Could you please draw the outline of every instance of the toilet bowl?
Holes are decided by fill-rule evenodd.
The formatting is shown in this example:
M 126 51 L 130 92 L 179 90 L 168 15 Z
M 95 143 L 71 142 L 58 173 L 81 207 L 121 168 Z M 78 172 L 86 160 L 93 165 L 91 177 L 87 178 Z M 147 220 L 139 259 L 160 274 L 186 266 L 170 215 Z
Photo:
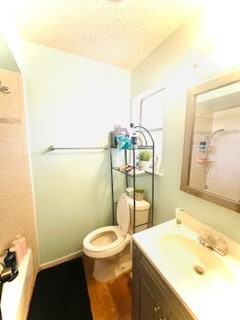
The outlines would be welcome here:
M 117 226 L 108 226 L 99 228 L 89 233 L 83 240 L 83 251 L 88 256 L 95 259 L 94 264 L 93 277 L 100 282 L 104 282 L 113 280 L 125 272 L 130 271 L 132 265 L 131 252 L 131 236 L 129 232 L 130 217 L 129 210 L 128 197 L 123 193 L 118 200 L 117 209 Z

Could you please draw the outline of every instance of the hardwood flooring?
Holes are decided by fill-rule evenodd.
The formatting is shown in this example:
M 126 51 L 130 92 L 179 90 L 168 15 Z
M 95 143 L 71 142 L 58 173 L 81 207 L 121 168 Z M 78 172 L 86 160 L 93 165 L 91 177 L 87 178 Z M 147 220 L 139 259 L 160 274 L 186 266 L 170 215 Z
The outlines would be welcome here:
M 91 304 L 92 315 L 94 320 L 132 320 L 131 312 L 132 312 L 131 280 L 129 273 L 124 274 L 119 278 L 111 282 L 105 283 L 101 283 L 96 281 L 92 276 L 93 264 L 93 260 L 87 256 L 83 255 L 83 259 L 88 290 Z

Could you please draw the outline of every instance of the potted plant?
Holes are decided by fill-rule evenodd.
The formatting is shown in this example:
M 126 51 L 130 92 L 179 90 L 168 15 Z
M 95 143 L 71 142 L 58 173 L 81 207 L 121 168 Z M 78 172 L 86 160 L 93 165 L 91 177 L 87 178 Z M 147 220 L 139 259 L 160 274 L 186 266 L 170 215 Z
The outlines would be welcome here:
M 144 189 L 139 187 L 136 187 L 135 190 L 135 200 L 139 201 L 142 200 L 143 200 L 144 196 Z
M 138 156 L 139 160 L 139 168 L 144 170 L 149 168 L 151 164 L 152 153 L 151 152 L 147 150 L 142 150 L 144 151 L 140 151 Z

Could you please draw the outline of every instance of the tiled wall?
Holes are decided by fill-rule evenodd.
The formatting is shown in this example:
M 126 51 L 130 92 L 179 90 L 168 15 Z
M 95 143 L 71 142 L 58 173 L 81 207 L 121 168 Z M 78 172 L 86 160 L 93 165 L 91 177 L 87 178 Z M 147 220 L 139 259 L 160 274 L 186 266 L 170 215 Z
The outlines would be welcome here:
M 20 234 L 26 237 L 27 243 L 33 249 L 34 263 L 36 270 L 38 266 L 38 250 L 35 223 L 35 218 L 33 196 L 30 171 L 28 150 L 27 146 L 25 120 L 23 105 L 22 88 L 22 81 L 20 73 L 13 72 L 0 69 L 0 80 L 4 85 L 8 86 L 11 93 L 7 94 L 0 92 L 0 184 L 0 252 L 9 247 L 17 234 Z
M 215 135 L 211 142 L 209 153 L 210 159 L 210 164 L 206 182 L 209 191 L 236 201 L 240 201 L 240 179 L 239 181 L 240 164 L 239 160 L 240 156 L 240 150 L 239 146 L 240 136 L 240 106 L 220 111 L 214 113 L 213 124 L 213 132 L 221 128 L 226 131 Z

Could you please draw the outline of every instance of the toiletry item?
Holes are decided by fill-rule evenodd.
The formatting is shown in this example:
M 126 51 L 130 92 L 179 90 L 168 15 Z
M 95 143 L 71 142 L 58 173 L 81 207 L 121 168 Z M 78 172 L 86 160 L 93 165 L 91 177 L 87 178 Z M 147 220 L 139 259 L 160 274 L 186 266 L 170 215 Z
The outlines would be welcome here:
M 0 276 L 0 282 L 2 285 L 5 281 L 6 282 L 13 280 L 12 277 L 12 272 L 11 268 L 6 268 L 2 270 Z
M 200 151 L 206 151 L 207 150 L 207 146 L 206 141 L 200 141 L 199 146 L 198 147 Z
M 158 156 L 156 156 L 155 159 L 154 165 L 154 169 L 155 173 L 160 173 L 161 162 L 160 161 Z
M 196 154 L 197 158 L 197 163 L 206 163 L 208 159 L 207 158 L 207 145 L 206 141 L 200 141 L 199 146 L 198 144 L 198 149 Z
M 135 131 L 132 135 L 131 139 L 132 145 L 135 145 L 133 146 L 137 145 L 137 141 L 138 139 L 136 134 Z
M 114 131 L 111 132 L 111 146 L 114 147 L 119 147 L 119 143 L 118 139 L 120 139 L 117 137 L 121 137 L 122 140 L 126 139 L 126 141 L 130 140 L 129 136 L 129 132 L 128 132 L 127 128 L 123 128 L 119 125 L 114 125 Z M 126 150 L 126 147 L 125 148 Z
M 5 251 L 4 249 L 0 255 L 0 263 L 1 265 L 4 264 L 4 259 L 6 258 L 8 251 L 8 249 L 5 249 Z
M 4 269 L 4 264 L 0 264 L 0 276 L 1 274 Z
M 6 268 L 10 268 L 11 270 L 12 275 L 8 281 L 12 281 L 18 274 L 18 270 L 17 266 L 16 255 L 12 248 L 10 248 L 9 247 L 8 252 L 4 260 L 4 261 Z
M 25 255 L 27 251 L 27 246 L 25 237 L 22 236 L 22 235 L 18 235 L 17 234 L 16 239 L 21 245 L 24 256 Z
M 120 149 L 131 149 L 132 143 L 131 145 L 131 141 L 129 137 L 125 135 L 118 135 L 116 136 L 117 142 L 117 147 Z
M 17 266 L 19 267 L 25 255 L 27 250 L 26 239 L 21 235 L 17 235 L 16 238 L 16 240 L 12 241 L 11 251 L 14 251 L 16 256 Z
M 19 267 L 23 259 L 24 255 L 22 248 L 22 246 L 20 242 L 16 240 L 12 242 L 11 251 L 14 252 L 15 252 L 17 264 L 18 268 Z
M 182 224 L 182 220 L 181 213 L 185 211 L 181 208 L 176 208 L 175 211 L 175 221 L 177 226 L 180 226 Z
M 134 130 L 134 124 L 132 123 L 130 123 L 129 135 L 131 140 L 132 146 L 136 146 L 138 141 L 137 141 L 138 139 L 135 131 Z

